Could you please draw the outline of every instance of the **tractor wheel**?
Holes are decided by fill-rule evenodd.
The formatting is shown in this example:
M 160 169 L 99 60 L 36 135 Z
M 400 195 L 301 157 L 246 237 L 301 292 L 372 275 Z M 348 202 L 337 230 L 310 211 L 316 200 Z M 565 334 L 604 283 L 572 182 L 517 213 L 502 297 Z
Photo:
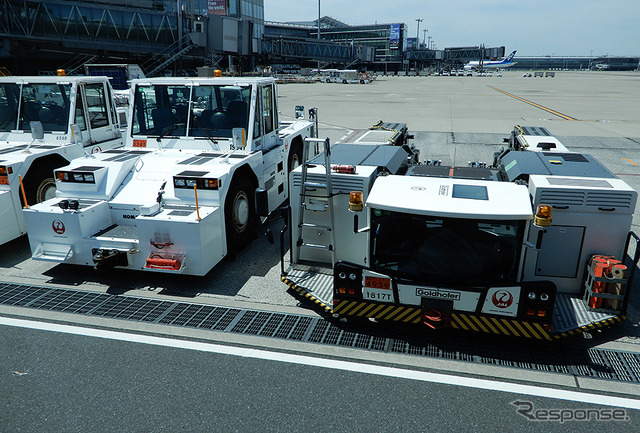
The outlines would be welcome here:
M 232 254 L 245 248 L 256 235 L 257 227 L 257 218 L 255 210 L 254 195 L 255 189 L 247 179 L 234 179 L 229 191 L 225 204 L 225 212 L 227 243 L 228 251 Z

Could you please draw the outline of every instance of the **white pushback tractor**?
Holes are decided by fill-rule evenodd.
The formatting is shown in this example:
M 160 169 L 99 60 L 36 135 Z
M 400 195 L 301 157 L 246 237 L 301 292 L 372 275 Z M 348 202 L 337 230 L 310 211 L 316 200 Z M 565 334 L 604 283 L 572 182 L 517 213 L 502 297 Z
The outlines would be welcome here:
M 22 211 L 23 206 L 33 205 L 55 196 L 54 169 L 64 166 L 76 158 L 123 146 L 123 140 L 117 116 L 113 93 L 107 77 L 45 76 L 0 76 L 0 221 L 0 243 L 3 244 L 26 233 L 26 225 Z
M 291 252 L 289 269 L 283 269 L 282 279 L 288 286 L 336 318 L 402 323 L 423 323 L 434 329 L 449 326 L 460 329 L 546 340 L 551 340 L 619 322 L 625 317 L 632 275 L 638 260 L 637 237 L 630 230 L 638 193 L 589 155 L 570 152 L 544 128 L 516 127 L 506 148 L 496 153 L 494 167 L 450 167 L 437 164 L 408 164 L 395 154 L 399 149 L 387 146 L 335 146 L 324 160 L 319 157 L 295 170 L 290 178 L 292 197 L 300 196 L 300 203 L 291 203 Z M 628 270 L 614 275 L 595 272 L 594 255 L 620 269 Z M 635 248 L 634 258 L 627 256 Z
M 93 158 L 84 158 L 56 171 L 57 196 L 25 211 L 33 259 L 107 268 L 115 267 L 157 272 L 204 275 L 224 257 L 243 248 L 257 233 L 259 219 L 255 211 L 255 192 L 260 190 L 268 210 L 274 210 L 289 197 L 288 174 L 301 162 L 304 137 L 316 136 L 315 109 L 310 110 L 311 119 L 279 122 L 276 85 L 273 78 L 159 78 L 131 80 L 130 117 L 124 149 L 105 152 Z

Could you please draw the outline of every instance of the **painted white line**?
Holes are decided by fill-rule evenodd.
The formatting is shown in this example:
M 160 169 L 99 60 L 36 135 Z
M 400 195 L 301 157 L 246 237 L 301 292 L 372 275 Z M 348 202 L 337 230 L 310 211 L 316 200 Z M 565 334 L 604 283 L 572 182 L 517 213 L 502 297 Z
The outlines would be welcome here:
M 0 317 L 0 325 L 10 326 L 129 342 L 229 355 L 347 371 L 450 385 L 550 398 L 593 404 L 640 410 L 640 400 L 590 393 L 495 381 L 390 367 L 321 358 L 305 355 L 298 355 L 259 349 L 253 349 L 198 342 L 121 332 L 11 318 Z

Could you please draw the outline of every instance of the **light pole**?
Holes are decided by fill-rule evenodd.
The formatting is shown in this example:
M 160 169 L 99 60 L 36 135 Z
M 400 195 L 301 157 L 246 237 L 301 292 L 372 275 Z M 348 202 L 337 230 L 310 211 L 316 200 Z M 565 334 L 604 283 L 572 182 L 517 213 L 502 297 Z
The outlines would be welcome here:
M 419 30 L 420 22 L 424 21 L 422 20 L 424 19 L 419 18 L 417 20 L 416 18 L 417 24 L 417 28 L 416 45 L 420 44 L 419 43 Z
M 321 17 L 320 15 L 321 11 L 320 6 L 321 8 L 320 0 L 318 0 L 318 15 L 317 32 L 317 39 L 320 39 L 320 21 Z
M 423 31 L 423 45 L 426 45 L 426 34 L 428 31 L 429 30 L 425 29 Z
M 321 5 L 320 0 L 318 0 L 318 13 L 317 32 L 317 36 L 318 42 L 320 39 L 320 15 L 321 11 L 320 7 Z M 318 64 L 317 71 L 319 77 L 320 75 L 320 59 L 318 59 Z M 320 48 L 318 45 L 318 53 L 320 52 Z

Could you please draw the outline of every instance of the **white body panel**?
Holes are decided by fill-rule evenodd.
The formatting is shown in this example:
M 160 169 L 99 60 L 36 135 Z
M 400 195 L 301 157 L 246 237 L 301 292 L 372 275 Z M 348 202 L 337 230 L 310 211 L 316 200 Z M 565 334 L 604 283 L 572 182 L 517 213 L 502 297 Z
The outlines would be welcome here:
M 560 142 L 556 137 L 549 135 L 532 135 L 522 134 L 516 136 L 517 139 L 521 147 L 529 151 L 546 152 L 569 152 L 569 149 Z
M 67 263 L 94 266 L 92 249 L 114 249 L 129 252 L 127 268 L 144 270 L 146 261 L 152 254 L 180 257 L 182 265 L 180 272 L 196 275 L 204 275 L 227 254 L 227 247 L 224 232 L 223 200 L 234 172 L 241 166 L 248 165 L 255 171 L 262 167 L 262 154 L 243 151 L 228 152 L 245 158 L 228 159 L 237 163 L 229 165 L 227 158 L 219 157 L 197 166 L 197 170 L 208 171 L 206 177 L 219 179 L 222 188 L 214 191 L 202 190 L 198 192 L 199 220 L 194 191 L 190 189 L 176 189 L 173 185 L 173 177 L 193 167 L 179 163 L 201 154 L 198 150 L 157 149 L 124 161 L 101 164 L 104 160 L 117 158 L 118 153 L 104 153 L 93 159 L 81 159 L 65 169 L 73 170 L 86 165 L 108 166 L 109 175 L 100 180 L 96 175 L 97 185 L 88 184 L 89 191 L 80 191 L 84 184 L 65 183 L 58 181 L 58 197 L 23 210 L 30 230 L 29 237 L 32 251 L 53 249 L 50 245 L 66 246 L 74 253 L 70 256 L 34 255 L 34 259 L 55 260 Z M 75 199 L 80 200 L 81 208 L 76 211 L 59 209 L 60 199 Z M 56 232 L 52 224 L 58 220 L 63 222 L 65 229 L 63 234 Z M 157 203 L 157 197 L 164 183 L 162 204 Z M 86 208 L 82 207 L 83 199 L 93 203 Z M 172 245 L 155 248 L 151 243 Z M 70 191 L 66 191 L 66 184 L 70 184 Z M 128 235 L 112 234 L 121 232 Z M 119 227 L 109 230 L 114 225 Z
M 595 254 L 612 255 L 619 259 L 623 257 L 626 238 L 630 230 L 637 197 L 637 193 L 622 180 L 613 178 L 608 179 L 531 175 L 529 185 L 529 190 L 535 205 L 546 204 L 553 206 L 552 225 L 545 230 L 540 251 L 527 248 L 523 280 L 551 280 L 557 285 L 559 292 L 579 293 L 582 289 L 581 283 L 584 278 L 586 265 L 590 257 Z M 529 238 L 535 244 L 539 230 L 532 227 Z
M 525 186 L 502 182 L 492 182 L 462 179 L 421 177 L 417 176 L 388 176 L 379 178 L 373 187 L 366 203 L 368 207 L 401 212 L 446 217 L 471 218 L 479 218 L 488 217 L 492 219 L 529 219 L 533 216 L 531 206 Z M 456 197 L 455 189 L 459 186 L 470 187 L 480 193 L 486 192 L 486 199 L 480 199 Z

